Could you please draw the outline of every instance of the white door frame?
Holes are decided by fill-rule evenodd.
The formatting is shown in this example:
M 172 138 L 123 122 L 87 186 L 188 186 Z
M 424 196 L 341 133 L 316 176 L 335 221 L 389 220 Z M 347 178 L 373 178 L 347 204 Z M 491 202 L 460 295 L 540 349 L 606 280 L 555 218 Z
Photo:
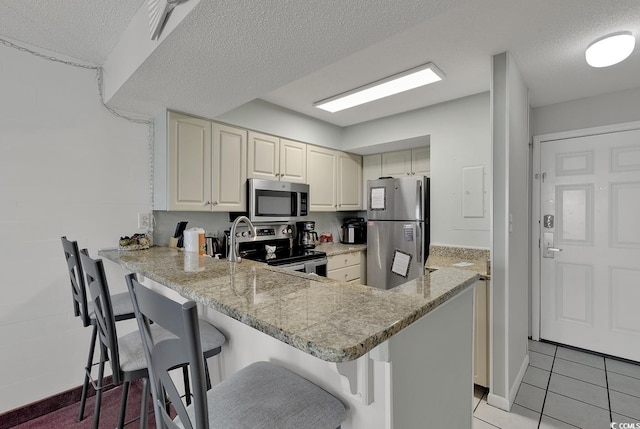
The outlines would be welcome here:
M 531 241 L 532 269 L 531 273 L 532 277 L 531 306 L 531 328 L 532 339 L 538 341 L 540 337 L 541 285 L 540 284 L 541 266 L 539 245 L 540 235 L 540 196 L 541 192 L 540 171 L 541 166 L 540 159 L 541 143 L 587 136 L 634 130 L 640 129 L 640 121 L 602 126 L 534 136 L 533 143 L 532 176 L 532 200 L 531 205 L 532 209 L 531 224 Z

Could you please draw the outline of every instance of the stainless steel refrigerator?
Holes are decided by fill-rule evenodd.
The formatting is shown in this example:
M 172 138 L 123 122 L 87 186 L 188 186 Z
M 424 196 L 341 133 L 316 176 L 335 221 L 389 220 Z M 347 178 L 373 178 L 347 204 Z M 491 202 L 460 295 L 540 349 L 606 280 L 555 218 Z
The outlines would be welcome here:
M 430 236 L 429 229 L 429 179 L 420 175 L 404 178 L 384 178 L 368 181 L 367 228 L 367 285 L 383 289 L 389 289 L 416 278 L 422 274 L 428 253 Z

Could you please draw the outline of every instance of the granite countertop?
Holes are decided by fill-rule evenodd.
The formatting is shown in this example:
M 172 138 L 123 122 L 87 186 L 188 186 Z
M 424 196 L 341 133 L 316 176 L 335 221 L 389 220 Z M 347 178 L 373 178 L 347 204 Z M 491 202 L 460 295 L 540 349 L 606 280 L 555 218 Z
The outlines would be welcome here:
M 492 277 L 488 269 L 490 265 L 488 262 L 490 255 L 489 249 L 480 249 L 460 247 L 442 246 L 431 245 L 429 256 L 425 265 L 425 268 L 432 271 L 447 268 L 454 268 L 478 273 L 483 280 L 488 280 Z M 466 266 L 459 266 L 463 264 Z
M 134 251 L 100 250 L 99 255 L 176 291 L 187 298 L 201 303 L 298 349 L 329 362 L 343 362 L 356 359 L 475 283 L 478 278 L 477 273 L 453 269 L 442 269 L 390 290 L 382 290 L 366 286 L 344 283 L 321 277 L 288 271 L 247 260 L 238 263 L 185 253 L 166 247 L 153 247 L 147 250 Z M 188 273 L 185 268 L 198 271 Z
M 315 250 L 325 252 L 328 256 L 332 256 L 349 253 L 364 251 L 366 251 L 367 247 L 366 244 L 345 244 L 337 242 L 335 243 L 326 243 L 316 246 Z

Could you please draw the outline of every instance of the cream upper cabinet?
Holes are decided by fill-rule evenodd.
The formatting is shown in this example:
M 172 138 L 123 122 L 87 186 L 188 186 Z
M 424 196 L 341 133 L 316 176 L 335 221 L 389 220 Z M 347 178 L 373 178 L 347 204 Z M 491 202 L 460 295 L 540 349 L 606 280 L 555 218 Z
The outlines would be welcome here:
M 353 211 L 362 209 L 362 156 L 341 152 L 337 152 L 337 171 L 338 175 L 337 182 L 337 211 Z
M 382 154 L 382 176 L 400 177 L 410 175 L 411 171 L 411 150 L 407 150 L 403 151 L 389 152 Z
M 209 211 L 210 207 L 206 204 L 211 198 L 212 173 L 211 166 L 211 121 L 191 117 L 173 112 L 168 112 L 167 167 L 167 210 L 197 211 Z
M 280 180 L 301 183 L 306 183 L 306 144 L 252 131 L 248 132 L 248 162 L 247 177 L 274 180 Z
M 425 176 L 430 177 L 430 147 L 428 146 L 426 147 L 412 150 L 412 163 L 411 174 L 414 175 Z
M 280 170 L 280 138 L 269 135 L 250 131 L 248 133 L 248 162 L 247 177 L 273 180 L 277 180 Z
M 239 128 L 213 123 L 213 180 L 211 206 L 210 210 L 223 212 L 234 211 L 246 211 L 247 148 L 247 131 Z
M 307 182 L 310 187 L 310 211 L 336 211 L 337 199 L 337 154 L 335 150 L 325 148 L 311 145 L 307 145 Z
M 307 183 L 307 144 L 295 141 L 284 139 L 280 139 L 280 180 L 297 183 Z
M 363 211 L 368 209 L 368 205 L 367 182 L 370 180 L 374 180 L 380 178 L 382 175 L 382 154 L 376 154 L 370 155 L 363 156 L 362 160 L 363 164 L 363 179 L 362 192 L 363 198 L 362 207 Z
M 430 176 L 430 147 L 423 148 L 383 153 L 382 156 L 382 176 L 403 177 L 414 175 L 419 175 Z

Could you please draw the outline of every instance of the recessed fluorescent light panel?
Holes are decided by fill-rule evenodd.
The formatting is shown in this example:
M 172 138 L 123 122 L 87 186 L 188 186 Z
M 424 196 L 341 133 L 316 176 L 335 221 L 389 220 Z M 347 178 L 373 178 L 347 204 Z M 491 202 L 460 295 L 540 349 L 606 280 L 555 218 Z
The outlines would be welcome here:
M 330 98 L 314 103 L 314 106 L 332 113 L 343 110 L 412 89 L 442 80 L 445 75 L 432 63 L 428 63 L 369 84 L 364 86 Z
M 635 37 L 629 32 L 619 32 L 601 38 L 590 44 L 585 53 L 586 60 L 589 65 L 596 68 L 607 67 L 618 63 L 626 59 L 633 52 L 635 44 Z

